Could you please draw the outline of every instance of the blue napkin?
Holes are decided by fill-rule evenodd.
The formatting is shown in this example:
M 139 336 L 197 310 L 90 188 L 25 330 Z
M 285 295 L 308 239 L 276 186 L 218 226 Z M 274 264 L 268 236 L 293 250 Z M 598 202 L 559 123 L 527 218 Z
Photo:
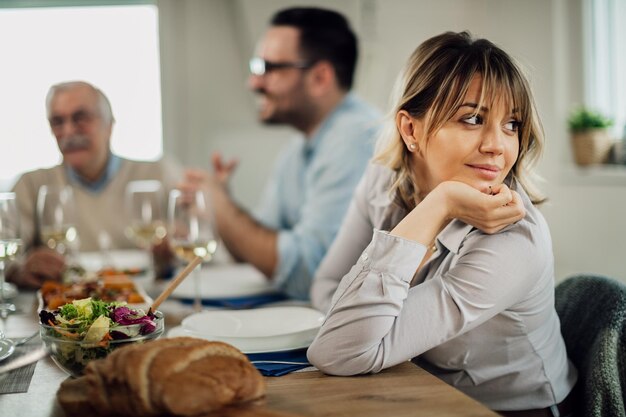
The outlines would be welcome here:
M 203 305 L 208 306 L 220 307 L 234 309 L 244 309 L 253 308 L 265 304 L 286 300 L 287 298 L 285 294 L 281 293 L 270 293 L 265 294 L 236 298 L 214 299 L 201 299 Z M 193 304 L 194 300 L 193 298 L 180 298 L 180 301 L 187 304 Z
M 292 372 L 301 369 L 311 366 L 306 356 L 307 348 L 304 348 L 287 351 L 247 354 L 248 358 L 261 373 L 264 376 L 281 376 Z M 280 364 L 282 363 L 263 362 L 265 361 L 278 361 L 293 362 L 293 364 L 289 363 Z

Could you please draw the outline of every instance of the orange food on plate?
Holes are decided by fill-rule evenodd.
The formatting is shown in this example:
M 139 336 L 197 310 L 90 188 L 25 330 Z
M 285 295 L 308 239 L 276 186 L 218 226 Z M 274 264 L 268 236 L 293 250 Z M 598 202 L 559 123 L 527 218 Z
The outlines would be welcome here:
M 43 302 L 42 308 L 52 310 L 78 299 L 91 298 L 108 302 L 115 301 L 122 301 L 131 304 L 140 304 L 146 301 L 130 278 L 120 275 L 107 277 L 97 281 L 68 284 L 63 284 L 52 281 L 46 281 L 42 286 L 40 291 Z
M 51 296 L 50 296 L 47 302 L 47 309 L 51 310 L 56 309 L 63 305 L 67 304 L 68 302 L 67 298 L 61 295 L 53 295 Z
M 145 302 L 144 297 L 137 293 L 132 293 L 128 295 L 128 299 L 127 302 L 130 304 L 139 304 Z
M 135 267 L 135 268 L 116 269 L 112 267 L 106 267 L 98 271 L 98 275 L 102 277 L 110 276 L 115 275 L 124 275 L 133 276 L 142 274 L 147 271 L 144 269 Z
M 121 290 L 128 289 L 134 289 L 135 285 L 131 279 L 126 275 L 105 275 L 102 277 L 102 281 L 104 288 L 111 289 L 117 289 Z

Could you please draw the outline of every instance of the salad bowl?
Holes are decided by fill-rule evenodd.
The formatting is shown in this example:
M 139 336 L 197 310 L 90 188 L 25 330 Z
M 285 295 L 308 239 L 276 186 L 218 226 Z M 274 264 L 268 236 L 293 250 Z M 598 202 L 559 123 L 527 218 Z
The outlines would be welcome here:
M 116 349 L 128 345 L 148 342 L 162 336 L 164 329 L 164 318 L 161 312 L 147 314 L 142 311 L 130 308 L 123 303 L 97 301 L 89 299 L 76 300 L 53 311 L 44 310 L 40 311 L 40 336 L 45 346 L 51 353 L 52 359 L 60 368 L 73 377 L 83 376 L 85 366 L 91 361 L 103 358 Z

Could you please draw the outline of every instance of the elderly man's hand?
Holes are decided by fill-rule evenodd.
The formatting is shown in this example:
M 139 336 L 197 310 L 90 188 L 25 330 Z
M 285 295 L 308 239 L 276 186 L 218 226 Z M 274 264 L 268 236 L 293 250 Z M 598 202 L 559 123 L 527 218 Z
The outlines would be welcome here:
M 65 268 L 65 260 L 63 256 L 57 252 L 47 248 L 38 248 L 29 252 L 23 264 L 19 267 L 9 276 L 10 280 L 22 287 L 35 288 L 41 287 L 42 283 L 47 280 L 55 280 L 59 281 Z

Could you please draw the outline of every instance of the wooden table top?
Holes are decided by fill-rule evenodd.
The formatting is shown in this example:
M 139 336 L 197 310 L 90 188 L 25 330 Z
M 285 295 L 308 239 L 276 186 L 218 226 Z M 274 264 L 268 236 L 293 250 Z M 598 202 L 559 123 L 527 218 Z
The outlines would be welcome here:
M 387 416 L 391 417 L 414 416 L 498 416 L 494 412 L 410 362 L 407 362 L 374 375 L 347 377 L 327 376 L 318 371 L 294 373 L 280 377 L 265 377 L 267 392 L 261 406 L 226 414 L 233 417 L 262 416 L 299 416 L 303 417 L 332 416 Z M 0 394 L 0 416 L 59 417 L 64 415 L 56 400 L 56 391 L 66 376 L 48 357 L 38 363 L 28 392 L 20 394 Z M 9 337 L 22 337 L 32 333 L 38 327 L 35 311 L 32 305 L 33 293 L 21 293 L 16 303 L 23 311 L 0 321 L 0 329 Z
M 498 416 L 494 412 L 410 362 L 407 362 L 385 370 L 378 374 L 349 377 L 337 377 L 325 375 L 318 371 L 312 372 L 293 373 L 279 378 L 266 378 L 267 388 L 267 408 L 309 417 L 326 416 L 392 417 L 415 416 Z

